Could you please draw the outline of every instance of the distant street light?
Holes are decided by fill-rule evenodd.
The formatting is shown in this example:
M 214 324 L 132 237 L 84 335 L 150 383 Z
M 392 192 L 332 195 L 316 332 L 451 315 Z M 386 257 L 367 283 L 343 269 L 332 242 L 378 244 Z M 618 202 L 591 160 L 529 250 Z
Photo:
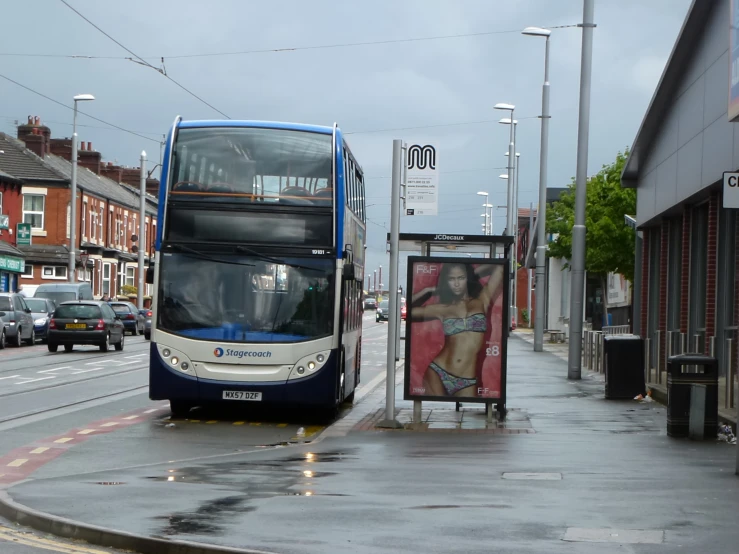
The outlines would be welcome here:
M 72 144 L 71 190 L 70 213 L 70 240 L 68 270 L 68 280 L 72 283 L 76 282 L 75 268 L 76 264 L 76 231 L 77 219 L 76 208 L 77 186 L 77 160 L 78 150 L 76 127 L 77 112 L 78 110 L 77 103 L 81 101 L 91 101 L 96 99 L 92 94 L 81 94 L 73 97 L 74 105 Z

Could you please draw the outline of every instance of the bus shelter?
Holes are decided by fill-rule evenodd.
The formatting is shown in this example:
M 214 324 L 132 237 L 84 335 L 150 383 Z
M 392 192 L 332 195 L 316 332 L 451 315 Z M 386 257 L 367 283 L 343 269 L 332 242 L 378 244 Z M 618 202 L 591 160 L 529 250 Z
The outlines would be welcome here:
M 413 422 L 420 423 L 423 401 L 454 402 L 458 411 L 462 403 L 484 403 L 488 421 L 492 422 L 494 405 L 502 420 L 506 414 L 506 368 L 507 341 L 509 334 L 512 259 L 513 236 L 400 233 L 398 251 L 419 253 L 408 258 L 406 308 L 404 399 L 414 401 Z

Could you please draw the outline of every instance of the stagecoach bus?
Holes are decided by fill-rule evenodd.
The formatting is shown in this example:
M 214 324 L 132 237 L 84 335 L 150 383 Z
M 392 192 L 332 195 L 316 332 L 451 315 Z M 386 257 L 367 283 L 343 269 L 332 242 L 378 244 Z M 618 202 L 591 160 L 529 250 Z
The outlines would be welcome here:
M 149 392 L 151 400 L 169 400 L 173 415 L 182 416 L 195 406 L 216 402 L 303 405 L 334 414 L 341 402 L 351 402 L 360 379 L 362 305 L 366 223 L 363 173 L 338 127 L 255 121 L 184 121 L 178 116 L 167 138 L 160 190 L 155 262 L 146 279 L 154 284 L 154 314 L 152 321 Z

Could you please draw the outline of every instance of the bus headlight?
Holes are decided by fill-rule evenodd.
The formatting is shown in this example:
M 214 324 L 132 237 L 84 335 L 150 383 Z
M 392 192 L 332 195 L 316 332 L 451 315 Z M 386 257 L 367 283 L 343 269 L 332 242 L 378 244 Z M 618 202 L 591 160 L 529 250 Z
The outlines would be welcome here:
M 163 347 L 158 344 L 158 350 L 161 357 L 168 366 L 180 372 L 190 375 L 196 375 L 192 368 L 192 364 L 188 357 L 183 353 L 168 347 Z
M 309 376 L 320 370 L 324 366 L 328 359 L 330 351 L 324 351 L 304 357 L 297 361 L 293 367 L 288 379 L 296 379 Z

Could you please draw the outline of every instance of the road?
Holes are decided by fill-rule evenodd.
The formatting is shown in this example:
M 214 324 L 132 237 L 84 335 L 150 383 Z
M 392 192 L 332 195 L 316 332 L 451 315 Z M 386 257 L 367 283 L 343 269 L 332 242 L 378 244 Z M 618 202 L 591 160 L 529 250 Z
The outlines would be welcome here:
M 215 412 L 196 410 L 186 419 L 171 419 L 166 402 L 153 402 L 148 399 L 148 372 L 149 342 L 140 337 L 127 337 L 124 351 L 103 353 L 94 347 L 76 347 L 72 353 L 50 353 L 44 344 L 0 350 L 0 488 L 7 476 L 41 478 L 79 470 L 80 459 L 93 471 L 258 449 L 270 445 L 312 440 L 323 428 L 304 414 L 240 406 Z M 0 519 L 0 551 L 9 554 L 26 554 L 33 552 L 97 553 L 114 551 L 60 540 L 23 529 Z M 373 311 L 364 315 L 361 380 L 360 388 L 376 385 L 385 374 L 387 323 L 375 323 Z

